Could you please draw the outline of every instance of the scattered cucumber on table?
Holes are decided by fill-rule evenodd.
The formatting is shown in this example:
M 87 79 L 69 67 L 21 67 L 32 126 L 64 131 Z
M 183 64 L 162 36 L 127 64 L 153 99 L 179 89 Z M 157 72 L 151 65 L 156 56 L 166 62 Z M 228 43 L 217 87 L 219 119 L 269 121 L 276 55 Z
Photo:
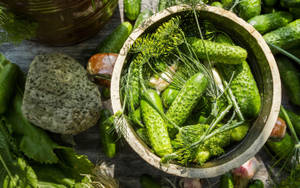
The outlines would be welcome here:
M 263 37 L 267 43 L 269 43 L 277 46 L 285 50 L 290 49 L 294 47 L 296 47 L 300 45 L 300 19 L 298 19 L 294 21 L 283 27 L 279 28 L 275 30 L 265 34 Z M 278 53 L 276 52 L 278 51 L 272 48 L 271 49 L 274 55 L 275 54 Z
M 119 53 L 119 52 L 122 47 L 124 43 L 127 39 L 131 33 L 132 29 L 132 25 L 128 22 L 123 22 L 110 34 L 103 40 L 100 43 L 97 48 L 97 52 L 100 53 Z
M 287 95 L 289 96 L 289 100 L 294 104 L 300 106 L 300 77 L 299 72 L 294 64 L 288 58 L 283 56 L 280 56 L 276 58 L 276 60 L 280 73 L 281 80 L 283 84 L 287 91 Z
M 281 141 L 267 141 L 267 145 L 275 155 L 277 157 L 282 159 L 287 157 L 294 147 L 294 142 L 291 136 L 287 133 L 286 133 L 284 137 Z
M 141 6 L 141 0 L 124 0 L 124 11 L 127 18 L 132 21 L 136 20 L 140 12 Z
M 147 175 L 142 175 L 140 178 L 140 183 L 142 188 L 161 188 L 160 184 L 155 181 L 151 176 Z
M 11 63 L 7 60 L 5 58 L 1 53 L 0 55 L 0 114 L 1 114 L 5 113 L 8 108 L 8 106 L 10 102 L 10 100 L 13 96 L 14 91 L 16 87 L 16 84 L 18 75 L 18 71 L 20 71 L 17 65 Z
M 190 44 L 198 57 L 198 58 L 202 59 L 206 59 L 206 51 L 211 61 L 216 61 L 220 63 L 231 64 L 239 64 L 246 60 L 247 56 L 247 51 L 239 46 L 223 43 L 218 43 L 206 40 L 202 40 L 198 38 L 194 37 L 191 37 L 187 38 L 187 39 Z
M 225 174 L 221 176 L 220 185 L 220 187 L 218 188 L 234 188 L 234 182 L 232 174 L 229 172 L 225 173 Z
M 256 16 L 247 21 L 250 24 L 258 31 L 262 34 L 284 26 L 286 25 L 293 20 L 293 16 L 290 13 L 282 11 L 278 11 L 278 12 L 267 14 Z
M 146 9 L 140 13 L 137 18 L 134 25 L 133 30 L 135 29 L 139 26 L 148 18 L 153 15 L 153 12 L 151 11 L 152 10 Z
M 300 0 L 280 0 L 280 5 L 283 7 L 291 8 L 289 7 L 294 8 L 300 8 Z
M 116 145 L 117 139 L 115 134 L 113 130 L 114 126 L 114 117 L 109 110 L 105 109 L 104 108 L 101 112 L 101 117 L 99 123 L 100 138 L 102 146 L 103 149 L 106 156 L 110 158 L 113 158 L 116 154 Z
M 165 121 L 151 104 L 151 103 L 157 107 L 157 108 L 163 112 L 163 108 L 162 103 L 160 97 L 156 92 L 155 90 L 148 89 L 144 94 L 148 95 L 151 99 L 151 102 L 144 99 L 141 100 L 141 105 L 142 117 L 146 127 L 149 139 L 150 142 L 153 149 L 157 155 L 162 157 L 163 156 L 167 154 L 169 154 L 173 152 L 173 148 L 172 147 L 171 142 Z
M 263 0 L 263 5 L 267 7 L 273 7 L 277 2 L 277 0 Z
M 261 12 L 261 0 L 242 0 L 244 1 L 240 1 L 238 7 L 238 15 L 245 20 L 247 20 L 251 18 L 260 14 Z
M 197 104 L 208 85 L 208 81 L 204 74 L 200 72 L 188 79 L 185 84 L 178 94 L 168 110 L 167 109 L 166 115 L 169 120 L 173 122 L 178 126 L 182 126 L 182 125 L 186 120 L 192 111 L 195 106 Z M 171 131 L 170 132 L 172 138 L 174 131 L 175 133 L 174 128 L 172 124 L 168 123 L 168 126 Z

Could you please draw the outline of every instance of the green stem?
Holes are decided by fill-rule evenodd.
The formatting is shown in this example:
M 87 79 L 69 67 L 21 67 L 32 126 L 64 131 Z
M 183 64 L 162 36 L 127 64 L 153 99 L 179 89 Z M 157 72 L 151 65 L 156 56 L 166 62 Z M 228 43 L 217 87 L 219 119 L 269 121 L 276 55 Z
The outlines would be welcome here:
M 7 173 L 11 179 L 12 181 L 13 179 L 13 177 L 7 166 L 4 161 L 4 160 L 0 154 L 0 161 L 4 167 Z
M 233 105 L 231 104 L 229 104 L 219 115 L 215 121 L 214 120 L 208 130 L 209 133 L 220 121 L 221 121 L 230 110 L 231 109 Z
M 268 43 L 268 45 L 274 48 L 280 52 L 282 54 L 288 57 L 293 60 L 297 63 L 300 64 L 300 59 L 295 56 L 294 55 L 279 47 L 270 43 Z
M 296 142 L 297 144 L 298 142 L 297 146 L 299 143 L 300 145 L 299 140 L 295 131 L 294 126 L 293 126 L 291 121 L 286 111 L 282 105 L 280 108 L 280 109 L 283 114 L 289 128 L 291 133 L 294 138 Z
M 229 10 L 229 11 L 233 11 L 234 8 L 238 5 L 239 1 L 240 0 L 235 0 L 233 5 Z

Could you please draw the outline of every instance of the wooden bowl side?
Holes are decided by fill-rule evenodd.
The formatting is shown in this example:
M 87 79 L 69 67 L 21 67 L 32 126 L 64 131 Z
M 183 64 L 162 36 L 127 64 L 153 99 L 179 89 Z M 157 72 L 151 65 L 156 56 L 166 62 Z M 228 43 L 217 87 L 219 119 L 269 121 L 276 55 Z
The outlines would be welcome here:
M 268 46 L 261 35 L 250 25 L 233 13 L 217 7 L 203 6 L 198 6 L 196 10 L 200 11 L 199 16 L 207 18 L 214 19 L 215 24 L 223 25 L 225 30 L 233 31 L 237 38 L 243 38 L 244 41 L 240 41 L 242 46 L 246 48 L 255 58 L 250 60 L 249 64 L 254 71 L 255 79 L 256 77 L 262 96 L 262 109 L 259 116 L 251 128 L 246 138 L 233 150 L 221 158 L 208 163 L 203 168 L 185 167 L 174 164 L 161 164 L 159 157 L 155 155 L 145 143 L 139 138 L 130 124 L 124 119 L 126 126 L 121 128 L 124 130 L 124 136 L 128 143 L 145 161 L 167 173 L 179 176 L 194 178 L 194 177 L 203 178 L 215 177 L 241 165 L 255 155 L 262 147 L 267 140 L 277 119 L 281 102 L 281 88 L 279 72 L 274 58 Z M 169 8 L 152 16 L 143 24 L 133 32 L 125 43 L 116 62 L 112 77 L 111 93 L 112 105 L 114 113 L 122 111 L 122 107 L 120 99 L 120 80 L 123 67 L 126 61 L 126 57 L 131 46 L 135 40 L 149 28 L 175 14 L 179 14 L 183 12 L 191 9 L 191 7 L 186 5 L 182 5 Z

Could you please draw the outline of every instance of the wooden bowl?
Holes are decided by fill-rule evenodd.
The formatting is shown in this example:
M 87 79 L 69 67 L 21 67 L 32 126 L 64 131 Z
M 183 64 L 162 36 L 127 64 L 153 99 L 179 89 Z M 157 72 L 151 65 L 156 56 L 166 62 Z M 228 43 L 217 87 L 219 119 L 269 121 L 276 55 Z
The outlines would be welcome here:
M 277 119 L 280 108 L 281 100 L 281 86 L 279 72 L 274 58 L 268 46 L 261 35 L 250 25 L 233 13 L 220 8 L 207 6 L 197 6 L 198 15 L 201 19 L 205 19 L 210 21 L 218 27 L 226 32 L 240 45 L 247 49 L 249 55 L 248 61 L 258 85 L 261 94 L 262 106 L 259 116 L 251 127 L 246 137 L 237 145 L 220 157 L 207 162 L 203 167 L 185 167 L 174 164 L 161 164 L 160 161 L 161 158 L 154 154 L 144 142 L 138 137 L 133 128 L 125 119 L 124 136 L 127 141 L 134 151 L 138 153 L 145 161 L 157 168 L 167 173 L 179 176 L 194 178 L 194 177 L 203 178 L 215 177 L 241 165 L 252 157 L 260 150 L 267 140 Z M 112 77 L 111 93 L 112 105 L 114 113 L 122 111 L 122 105 L 120 99 L 120 79 L 122 70 L 126 61 L 125 60 L 131 45 L 143 33 L 157 27 L 157 25 L 173 16 L 182 14 L 186 11 L 190 11 L 191 7 L 184 5 L 172 7 L 154 15 L 132 33 L 124 45 L 116 62 Z

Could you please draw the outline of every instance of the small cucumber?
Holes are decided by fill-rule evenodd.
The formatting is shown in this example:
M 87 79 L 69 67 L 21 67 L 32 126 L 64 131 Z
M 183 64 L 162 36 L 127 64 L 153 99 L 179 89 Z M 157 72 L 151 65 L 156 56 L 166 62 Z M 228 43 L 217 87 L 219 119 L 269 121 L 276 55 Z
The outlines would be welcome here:
M 233 4 L 233 0 L 221 0 L 221 2 L 224 8 L 230 8 Z
M 261 0 L 241 0 L 239 4 L 239 16 L 245 20 L 249 20 L 251 18 L 260 14 L 261 12 Z
M 141 6 L 141 0 L 124 0 L 124 11 L 127 18 L 132 21 L 136 20 L 140 12 Z
M 234 182 L 232 174 L 229 172 L 221 176 L 221 178 L 220 187 L 218 188 L 234 188 Z
M 249 185 L 248 188 L 264 188 L 264 183 L 260 180 L 254 180 L 254 182 Z
M 235 46 L 230 44 L 213 42 L 212 41 L 204 40 L 198 38 L 192 37 L 188 37 L 187 39 L 190 44 L 198 57 L 198 58 L 202 59 L 206 59 L 206 50 L 210 59 L 210 60 L 215 61 L 222 63 L 229 64 L 239 64 L 247 59 L 247 51 L 239 46 Z
M 191 113 L 193 109 L 197 104 L 208 85 L 208 80 L 202 72 L 196 74 L 187 80 L 185 84 L 178 94 L 170 107 L 166 113 L 167 118 L 171 121 L 175 123 L 179 126 L 183 126 L 182 125 L 187 119 Z M 171 137 L 176 132 L 172 124 L 168 123 L 168 128 L 169 126 Z
M 277 46 L 283 49 L 287 50 L 300 45 L 300 19 L 298 19 L 294 21 L 285 26 L 278 29 L 270 32 L 264 35 L 263 37 L 267 43 L 269 43 Z M 278 52 L 276 50 L 271 48 L 272 52 L 274 53 Z
M 109 35 L 102 41 L 100 43 L 97 48 L 97 52 L 100 53 L 119 53 L 119 52 L 122 47 L 124 43 L 127 39 L 131 33 L 132 29 L 132 25 L 128 22 L 123 22 Z
M 211 6 L 220 7 L 218 8 L 223 8 L 223 7 L 222 3 L 221 3 L 217 1 L 213 2 L 211 5 Z
M 161 188 L 161 187 L 151 176 L 147 175 L 142 175 L 140 178 L 140 183 L 142 188 Z
M 290 13 L 286 12 L 280 11 L 278 12 L 267 14 L 256 16 L 247 21 L 249 22 L 248 23 L 252 25 L 258 31 L 262 34 L 263 34 L 272 30 L 282 27 L 286 25 L 293 20 L 293 16 Z
M 151 104 L 155 105 L 162 112 L 163 112 L 163 108 L 162 103 L 160 97 L 156 92 L 155 90 L 149 90 L 142 94 L 147 94 L 151 99 L 151 103 L 150 102 L 143 99 L 141 101 L 141 106 L 142 116 L 147 129 L 149 140 L 153 149 L 158 156 L 163 157 L 164 155 L 172 153 L 173 151 L 170 138 L 168 133 L 167 126 L 164 120 L 156 110 Z
M 299 19 L 300 17 L 300 8 L 289 8 L 289 12 L 293 15 L 294 19 Z
M 232 128 L 231 137 L 231 141 L 238 142 L 242 140 L 247 134 L 249 129 L 249 125 L 247 124 L 243 125 L 242 125 L 233 129 Z
M 5 60 L 1 62 L 0 67 L 0 114 L 3 114 L 8 108 L 10 101 L 14 94 L 13 94 L 16 87 L 16 84 L 18 76 L 19 69 L 18 66 L 12 63 L 7 63 L 9 62 Z
M 177 96 L 179 92 L 179 91 L 170 87 L 168 87 L 162 94 L 162 101 L 165 108 L 169 108 Z
M 300 8 L 300 0 L 280 0 L 280 4 L 282 7 L 291 8 Z
M 267 145 L 276 156 L 277 157 L 282 159 L 287 157 L 293 149 L 294 147 L 294 142 L 291 136 L 287 133 L 286 133 L 284 137 L 281 141 L 275 142 L 277 141 L 270 141 L 270 139 L 267 143 Z
M 273 7 L 277 2 L 277 0 L 263 0 L 263 5 L 267 7 Z
M 293 63 L 287 58 L 283 56 L 280 56 L 276 58 L 276 61 L 280 72 L 280 76 L 283 84 L 287 91 L 288 96 L 290 101 L 294 104 L 300 106 L 300 80 L 299 73 L 297 69 Z
M 141 12 L 137 18 L 133 28 L 133 30 L 137 28 L 139 26 L 148 18 L 153 15 L 153 12 L 151 10 L 147 9 L 145 9 L 145 10 Z
M 116 155 L 116 143 L 117 139 L 113 132 L 112 132 L 114 121 L 114 117 L 109 110 L 104 109 L 104 110 L 101 111 L 101 115 L 102 115 L 99 123 L 100 137 L 101 142 L 103 149 L 104 152 L 107 157 L 112 158 Z

